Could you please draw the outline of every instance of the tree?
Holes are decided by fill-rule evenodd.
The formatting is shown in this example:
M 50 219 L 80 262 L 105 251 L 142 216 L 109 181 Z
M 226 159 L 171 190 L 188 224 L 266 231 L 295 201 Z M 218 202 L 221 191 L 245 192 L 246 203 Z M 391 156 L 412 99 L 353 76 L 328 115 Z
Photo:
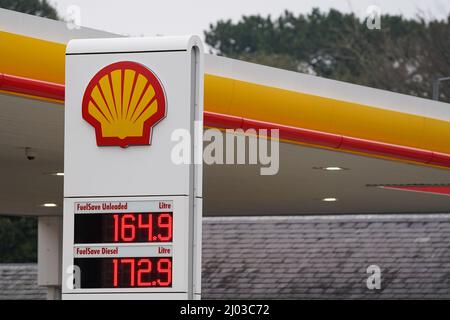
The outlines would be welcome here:
M 20 12 L 48 18 L 58 20 L 59 18 L 56 10 L 53 6 L 49 4 L 47 0 L 0 0 L 0 8 L 12 10 Z
M 0 263 L 10 263 L 33 262 L 37 262 L 37 219 L 34 217 L 16 217 L 0 216 Z
M 243 16 L 241 20 L 235 23 L 230 20 L 222 20 L 210 25 L 209 30 L 204 33 L 206 41 L 216 53 L 229 57 L 348 82 L 427 98 L 431 97 L 431 86 L 433 78 L 437 76 L 450 76 L 450 15 L 446 21 L 433 20 L 428 22 L 423 19 L 406 19 L 400 16 L 386 15 L 381 16 L 381 30 L 367 28 L 365 23 L 353 14 L 345 14 L 333 9 L 326 13 L 314 8 L 311 13 L 296 16 L 287 10 L 279 17 Z M 440 99 L 450 102 L 450 85 L 442 89 Z

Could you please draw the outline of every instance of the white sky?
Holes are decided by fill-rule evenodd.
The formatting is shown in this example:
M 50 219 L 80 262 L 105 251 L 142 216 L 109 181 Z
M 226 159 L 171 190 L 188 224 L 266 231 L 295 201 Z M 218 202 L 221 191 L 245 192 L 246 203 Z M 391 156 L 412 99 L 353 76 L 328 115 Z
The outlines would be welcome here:
M 363 17 L 368 6 L 373 5 L 378 5 L 383 13 L 400 14 L 406 17 L 414 17 L 419 13 L 424 17 L 446 18 L 450 11 L 450 0 L 271 0 L 150 0 L 48 0 L 56 6 L 61 16 L 65 17 L 69 6 L 76 5 L 81 9 L 81 25 L 87 27 L 134 36 L 197 34 L 203 36 L 203 31 L 208 29 L 210 23 L 214 23 L 220 19 L 230 19 L 237 21 L 243 15 L 258 14 L 277 16 L 286 9 L 296 13 L 309 13 L 314 6 L 326 11 L 331 7 L 346 12 L 354 12 L 359 16 Z

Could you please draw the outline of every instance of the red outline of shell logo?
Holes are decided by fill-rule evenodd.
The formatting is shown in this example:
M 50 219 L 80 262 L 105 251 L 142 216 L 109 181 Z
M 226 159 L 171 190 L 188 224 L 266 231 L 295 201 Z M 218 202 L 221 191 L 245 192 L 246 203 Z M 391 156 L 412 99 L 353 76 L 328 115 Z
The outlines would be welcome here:
M 140 63 L 129 61 L 123 61 L 108 65 L 102 69 L 91 79 L 84 93 L 82 105 L 82 118 L 95 128 L 97 146 L 115 146 L 126 147 L 130 145 L 151 145 L 151 138 L 152 128 L 166 116 L 166 99 L 163 87 L 155 74 Z

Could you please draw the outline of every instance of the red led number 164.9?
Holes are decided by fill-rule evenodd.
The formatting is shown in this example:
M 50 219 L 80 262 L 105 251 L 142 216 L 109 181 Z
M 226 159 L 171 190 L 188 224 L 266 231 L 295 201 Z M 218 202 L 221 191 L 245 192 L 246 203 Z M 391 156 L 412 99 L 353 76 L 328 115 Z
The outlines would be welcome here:
M 171 213 L 156 213 L 152 214 L 146 213 L 131 213 L 127 214 L 113 214 L 114 226 L 114 242 L 140 242 L 144 241 L 153 242 L 171 242 L 173 234 L 173 218 Z
M 173 212 L 147 212 L 145 213 L 112 213 L 90 214 L 77 214 L 75 217 L 75 226 L 74 243 L 78 244 L 87 243 L 91 244 L 96 243 L 135 243 L 158 242 L 173 242 Z

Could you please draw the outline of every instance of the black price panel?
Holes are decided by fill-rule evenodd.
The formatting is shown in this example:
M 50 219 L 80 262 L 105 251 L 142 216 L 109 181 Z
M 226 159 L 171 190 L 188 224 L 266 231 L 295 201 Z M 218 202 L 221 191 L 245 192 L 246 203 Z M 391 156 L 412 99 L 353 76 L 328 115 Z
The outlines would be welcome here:
M 106 213 L 84 214 L 75 214 L 74 244 L 118 243 L 135 243 L 158 242 L 173 242 L 173 212 L 159 212 L 157 213 Z
M 79 288 L 144 288 L 155 287 L 172 287 L 172 257 L 125 257 L 121 258 L 75 258 L 73 263 L 81 269 L 81 276 Z

